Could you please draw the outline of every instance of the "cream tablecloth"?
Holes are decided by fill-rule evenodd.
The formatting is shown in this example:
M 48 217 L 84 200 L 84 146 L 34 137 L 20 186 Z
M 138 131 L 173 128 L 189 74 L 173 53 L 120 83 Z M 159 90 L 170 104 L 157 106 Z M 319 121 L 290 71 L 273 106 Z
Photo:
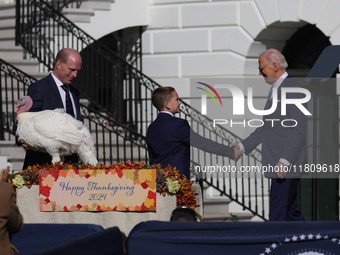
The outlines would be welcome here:
M 172 212 L 176 207 L 176 197 L 173 195 L 167 195 L 164 197 L 158 193 L 156 199 L 156 212 L 120 212 L 116 211 L 100 212 L 39 212 L 39 185 L 34 185 L 29 190 L 26 186 L 17 190 L 17 204 L 22 215 L 23 215 L 24 223 L 78 223 L 97 224 L 105 228 L 116 226 L 123 232 L 124 232 L 127 236 L 134 226 L 140 222 L 152 220 L 169 221 Z M 201 194 L 199 185 L 194 184 L 195 192 L 199 193 L 198 198 L 198 204 L 201 204 Z M 203 216 L 202 210 L 202 206 L 201 206 L 195 210 Z

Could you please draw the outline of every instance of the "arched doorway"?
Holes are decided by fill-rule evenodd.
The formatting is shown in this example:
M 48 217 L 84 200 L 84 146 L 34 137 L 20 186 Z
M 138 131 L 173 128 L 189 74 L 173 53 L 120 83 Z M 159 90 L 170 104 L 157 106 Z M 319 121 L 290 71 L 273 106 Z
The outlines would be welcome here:
M 134 130 L 138 130 L 138 122 L 136 116 L 141 115 L 142 93 L 138 72 L 142 72 L 141 45 L 142 47 L 141 37 L 144 27 L 130 27 L 117 31 L 104 36 L 93 43 L 94 51 L 90 46 L 82 51 L 83 63 L 91 67 L 91 68 L 98 78 L 97 80 L 91 81 L 92 86 L 89 87 L 89 93 L 96 99 L 88 106 L 93 110 L 106 112 L 110 118 L 118 121 L 127 125 Z M 103 54 L 107 57 L 103 59 L 97 59 L 96 51 L 104 48 Z M 116 55 L 110 55 L 109 50 L 113 51 Z M 111 61 L 115 62 L 115 65 L 106 63 Z M 102 47 L 97 47 L 98 43 Z

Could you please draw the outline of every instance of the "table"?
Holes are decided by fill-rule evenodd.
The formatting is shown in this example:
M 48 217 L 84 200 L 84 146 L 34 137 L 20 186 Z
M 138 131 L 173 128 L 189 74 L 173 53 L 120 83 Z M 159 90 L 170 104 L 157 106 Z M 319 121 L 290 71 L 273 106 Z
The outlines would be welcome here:
M 97 224 L 105 228 L 116 226 L 123 232 L 128 235 L 134 226 L 141 222 L 153 220 L 165 221 L 169 221 L 172 212 L 176 207 L 176 195 L 166 195 L 164 198 L 161 194 L 157 193 L 156 198 L 156 212 L 123 212 L 117 211 L 95 212 L 86 212 L 82 211 L 72 212 L 41 212 L 39 209 L 39 185 L 33 185 L 29 190 L 26 186 L 17 190 L 17 204 L 22 215 L 23 215 L 24 223 L 78 223 Z M 198 204 L 201 205 L 202 202 L 201 190 L 198 184 L 193 184 L 196 193 L 199 193 L 198 198 Z M 203 216 L 203 208 L 201 206 L 195 210 Z

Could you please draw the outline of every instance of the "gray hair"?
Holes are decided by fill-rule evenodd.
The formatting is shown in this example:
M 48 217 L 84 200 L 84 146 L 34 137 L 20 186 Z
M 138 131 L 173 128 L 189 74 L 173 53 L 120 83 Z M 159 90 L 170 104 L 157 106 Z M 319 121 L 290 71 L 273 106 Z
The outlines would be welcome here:
M 268 49 L 260 55 L 261 58 L 261 56 L 266 54 L 266 57 L 269 62 L 275 62 L 279 63 L 282 69 L 287 69 L 288 65 L 288 64 L 285 58 L 278 50 L 274 49 Z

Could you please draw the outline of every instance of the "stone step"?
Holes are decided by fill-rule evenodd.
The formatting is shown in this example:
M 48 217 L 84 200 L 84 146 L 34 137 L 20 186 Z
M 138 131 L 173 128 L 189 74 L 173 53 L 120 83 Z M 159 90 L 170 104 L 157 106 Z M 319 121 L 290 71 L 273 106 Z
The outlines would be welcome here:
M 94 16 L 94 10 L 88 9 L 82 9 L 68 8 L 64 8 L 62 12 L 63 15 L 67 18 L 73 22 L 79 22 L 86 23 L 90 23 L 91 16 Z
M 1 25 L 7 25 L 14 24 L 14 28 L 15 26 L 15 19 L 16 15 L 15 4 L 0 4 L 0 21 Z
M 36 60 L 15 59 L 12 58 L 4 58 L 4 60 L 12 65 L 18 69 L 26 73 L 34 73 L 38 72 L 39 62 Z
M 224 212 L 222 213 L 227 214 L 229 211 L 229 206 L 228 206 L 231 201 L 228 197 L 205 197 L 203 198 L 204 208 L 204 215 L 206 215 L 212 213 L 219 213 Z
M 3 13 L 5 14 L 1 14 L 0 17 L 0 21 L 2 25 L 10 25 L 15 24 L 15 13 L 14 15 L 11 13 Z
M 111 8 L 111 3 L 114 3 L 114 0 L 100 0 L 96 1 L 90 0 L 83 0 L 80 7 L 83 9 L 103 10 L 110 10 Z
M 10 39 L 11 40 L 15 40 L 15 23 L 14 25 L 10 24 L 5 24 L 1 23 L 0 26 L 0 40 L 6 40 Z
M 230 221 L 231 217 L 230 213 L 227 214 L 221 213 L 213 213 L 209 214 L 204 214 L 204 221 L 207 222 L 223 222 L 225 218 L 227 218 L 226 222 L 232 222 Z M 234 212 L 236 213 L 231 212 L 231 214 L 235 215 L 237 216 L 239 220 L 237 221 L 252 221 L 250 220 L 254 217 L 252 213 L 246 212 Z
M 7 59 L 15 58 L 16 59 L 22 59 L 24 55 L 24 51 L 23 51 L 22 47 L 14 46 L 9 46 L 5 48 L 0 48 L 0 58 L 4 60 Z
M 258 201 L 257 207 L 257 211 L 261 216 L 264 210 L 264 216 L 265 218 L 269 218 L 269 196 L 267 195 L 263 197 L 263 203 L 262 200 Z M 251 206 L 255 212 L 256 210 L 256 198 L 253 194 L 252 196 L 249 196 L 245 197 L 244 201 L 244 205 L 249 207 Z M 232 212 L 243 212 L 245 211 L 243 207 L 239 204 L 235 202 L 233 202 L 229 204 L 229 210 Z M 261 221 L 261 218 L 257 218 L 260 219 Z M 250 201 L 251 203 L 248 202 Z
M 13 8 L 15 9 L 16 4 L 14 2 L 12 3 L 0 3 L 0 10 L 5 10 Z
M 15 18 L 16 14 L 15 5 L 13 8 L 10 4 L 9 6 L 5 5 L 0 5 L 0 19 L 2 20 L 6 19 L 10 19 Z M 8 7 L 9 8 L 4 8 L 4 6 Z
M 7 14 L 7 15 L 12 14 L 10 15 L 15 15 L 15 10 L 16 4 L 14 3 L 5 3 L 7 4 L 1 3 L 0 6 L 0 16 L 3 16 Z
M 76 8 L 73 4 L 69 5 L 69 8 L 65 8 L 62 10 L 62 14 L 73 22 L 75 22 L 90 23 L 91 19 L 91 17 L 95 15 L 95 11 L 93 10 L 110 10 L 111 8 L 111 3 L 114 3 L 114 0 L 98 0 L 100 1 L 83 0 L 79 8 Z
M 24 72 L 27 74 L 30 76 L 31 76 L 36 79 L 39 80 L 47 76 L 50 73 L 43 72 L 31 71 L 33 72 L 29 71 L 31 72 Z M 3 75 L 1 76 L 2 80 L 1 80 L 2 82 L 5 81 L 5 77 Z M 11 77 L 9 75 L 7 78 L 7 82 L 10 81 L 11 81 Z M 31 60 L 28 61 L 37 61 L 33 59 Z M 4 60 L 7 62 L 9 62 L 5 60 L 6 59 L 2 59 Z M 12 64 L 12 65 L 14 64 L 10 63 L 8 64 Z M 10 84 L 9 82 L 8 84 Z M 14 87 L 16 87 L 15 85 Z
M 0 48 L 12 47 L 15 46 L 15 39 L 14 37 L 12 38 L 0 39 Z

